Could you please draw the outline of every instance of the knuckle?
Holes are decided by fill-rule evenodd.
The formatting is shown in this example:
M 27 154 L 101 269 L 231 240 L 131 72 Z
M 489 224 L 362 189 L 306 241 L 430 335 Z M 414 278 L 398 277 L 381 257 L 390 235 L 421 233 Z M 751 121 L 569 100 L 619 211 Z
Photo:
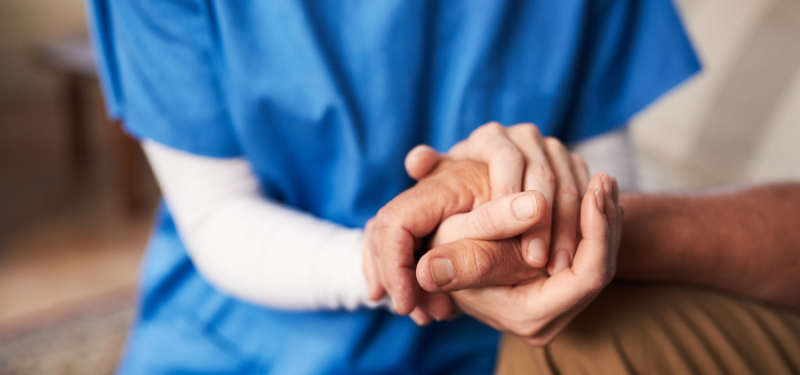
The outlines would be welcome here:
M 447 156 L 457 158 L 461 156 L 466 153 L 469 146 L 469 138 L 461 141 L 452 146 L 447 152 Z
M 473 232 L 482 237 L 491 236 L 496 233 L 497 233 L 500 228 L 497 222 L 499 218 L 497 210 L 493 208 L 493 209 L 482 210 L 472 222 Z
M 532 123 L 522 123 L 514 126 L 521 133 L 537 140 L 542 138 L 541 132 L 537 126 Z
M 533 167 L 533 171 L 534 177 L 540 182 L 552 186 L 555 182 L 555 176 L 549 165 L 544 163 L 540 163 Z
M 504 142 L 497 146 L 493 153 L 492 158 L 499 161 L 507 163 L 511 162 L 516 163 L 522 163 L 524 157 L 521 151 L 515 146 L 509 142 Z
M 498 132 L 502 131 L 504 127 L 498 122 L 494 121 L 492 121 L 482 126 L 487 130 L 493 132 Z
M 390 226 L 392 222 L 395 215 L 393 211 L 389 205 L 380 208 L 374 218 L 371 219 L 369 223 L 372 227 L 372 229 L 377 229 L 386 227 Z
M 567 199 L 571 201 L 577 201 L 579 197 L 578 188 L 573 184 L 566 184 L 559 186 L 558 191 L 559 196 L 561 200 Z
M 483 246 L 479 244 L 475 244 L 471 249 L 472 255 L 472 264 L 474 275 L 480 280 L 485 280 L 492 272 L 495 262 L 491 252 Z
M 554 137 L 546 137 L 544 140 L 546 147 L 553 152 L 559 155 L 567 155 L 568 153 L 565 146 L 561 141 Z
M 470 137 L 474 136 L 477 137 L 491 136 L 496 135 L 502 133 L 504 127 L 498 122 L 494 121 L 487 123 L 478 127 L 471 133 Z

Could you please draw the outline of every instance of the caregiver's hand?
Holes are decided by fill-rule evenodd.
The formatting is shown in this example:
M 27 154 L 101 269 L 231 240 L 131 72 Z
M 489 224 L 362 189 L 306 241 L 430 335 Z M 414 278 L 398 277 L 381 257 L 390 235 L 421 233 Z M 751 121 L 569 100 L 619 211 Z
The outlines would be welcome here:
M 581 205 L 581 229 L 583 237 L 580 241 L 571 266 L 563 268 L 559 266 L 551 276 L 542 274 L 529 283 L 511 286 L 494 286 L 462 290 L 451 294 L 462 311 L 499 330 L 513 333 L 521 337 L 531 345 L 542 346 L 550 342 L 581 310 L 585 308 L 614 277 L 621 232 L 622 209 L 618 202 L 616 180 L 602 173 L 593 177 Z M 463 273 L 473 278 L 469 286 L 484 283 L 483 279 L 492 279 L 505 274 L 523 268 L 522 262 L 497 262 L 484 266 L 477 264 L 480 258 L 474 258 L 468 253 L 451 263 L 453 280 L 459 279 Z M 433 249 L 420 260 L 417 276 L 425 289 L 434 292 L 450 288 L 446 283 L 444 288 L 436 285 L 434 273 L 438 273 L 436 263 L 440 256 L 458 256 L 448 249 L 451 243 Z M 507 259 L 508 255 L 502 241 L 483 241 L 479 246 L 484 258 Z M 475 278 L 474 269 L 481 270 Z
M 581 158 L 569 153 L 560 141 L 551 137 L 543 138 L 537 127 L 531 124 L 521 124 L 505 127 L 494 121 L 478 128 L 465 140 L 455 145 L 447 154 L 448 158 L 480 161 L 488 164 L 491 199 L 527 190 L 536 190 L 544 193 L 548 208 L 542 221 L 524 233 L 521 239 L 521 248 L 525 260 L 530 267 L 539 268 L 546 266 L 552 275 L 555 265 L 554 258 L 559 257 L 559 262 L 571 263 L 576 246 L 576 230 L 578 226 L 578 200 L 588 181 L 588 168 Z M 412 150 L 406 158 L 406 167 L 412 178 L 421 179 L 436 165 L 441 156 L 432 148 L 422 145 Z

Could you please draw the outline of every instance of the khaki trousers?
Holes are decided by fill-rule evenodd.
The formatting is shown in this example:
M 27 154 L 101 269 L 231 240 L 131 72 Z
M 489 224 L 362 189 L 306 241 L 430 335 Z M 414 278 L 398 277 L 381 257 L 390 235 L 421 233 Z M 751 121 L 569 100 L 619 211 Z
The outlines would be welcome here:
M 713 292 L 686 287 L 620 283 L 614 282 L 546 348 L 533 348 L 511 335 L 504 335 L 498 360 L 497 373 L 502 375 L 521 374 L 800 374 L 800 314 Z

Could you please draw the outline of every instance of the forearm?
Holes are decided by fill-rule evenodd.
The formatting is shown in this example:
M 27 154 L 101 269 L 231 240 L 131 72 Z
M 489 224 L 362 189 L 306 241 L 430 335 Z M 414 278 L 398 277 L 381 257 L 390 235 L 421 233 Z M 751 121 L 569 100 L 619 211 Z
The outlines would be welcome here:
M 621 197 L 625 210 L 622 241 L 619 256 L 617 277 L 628 280 L 681 282 L 714 288 L 775 304 L 800 309 L 800 244 L 800 183 L 785 183 L 683 195 L 654 195 L 632 194 Z
M 304 310 L 370 307 L 379 305 L 366 297 L 366 282 L 362 270 L 363 232 L 358 229 L 349 229 L 269 200 L 259 192 L 259 182 L 244 158 L 215 159 L 185 153 L 147 140 L 143 145 L 191 258 L 202 275 L 217 287 L 235 296 L 251 302 L 272 307 Z

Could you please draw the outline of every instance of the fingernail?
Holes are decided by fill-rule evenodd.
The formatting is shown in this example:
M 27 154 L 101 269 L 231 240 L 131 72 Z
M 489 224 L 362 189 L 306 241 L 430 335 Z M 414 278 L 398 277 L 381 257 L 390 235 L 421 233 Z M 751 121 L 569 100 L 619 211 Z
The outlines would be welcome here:
M 595 191 L 595 196 L 597 205 L 600 212 L 602 213 L 604 212 L 604 208 L 603 193 L 598 189 L 596 190 Z
M 565 250 L 561 250 L 555 254 L 555 258 L 553 264 L 553 268 L 551 276 L 556 274 L 562 270 L 569 268 L 569 254 Z
M 516 219 L 521 220 L 529 220 L 535 216 L 538 210 L 536 199 L 530 194 L 523 194 L 513 200 L 511 205 L 513 213 Z
M 454 275 L 454 271 L 453 267 L 451 263 L 448 259 L 444 258 L 435 258 L 430 261 L 431 274 L 437 286 L 441 287 L 449 283 L 453 279 Z
M 533 267 L 542 267 L 546 264 L 546 259 L 547 247 L 543 239 L 539 238 L 534 238 L 529 241 L 525 256 L 526 258 L 526 262 Z

